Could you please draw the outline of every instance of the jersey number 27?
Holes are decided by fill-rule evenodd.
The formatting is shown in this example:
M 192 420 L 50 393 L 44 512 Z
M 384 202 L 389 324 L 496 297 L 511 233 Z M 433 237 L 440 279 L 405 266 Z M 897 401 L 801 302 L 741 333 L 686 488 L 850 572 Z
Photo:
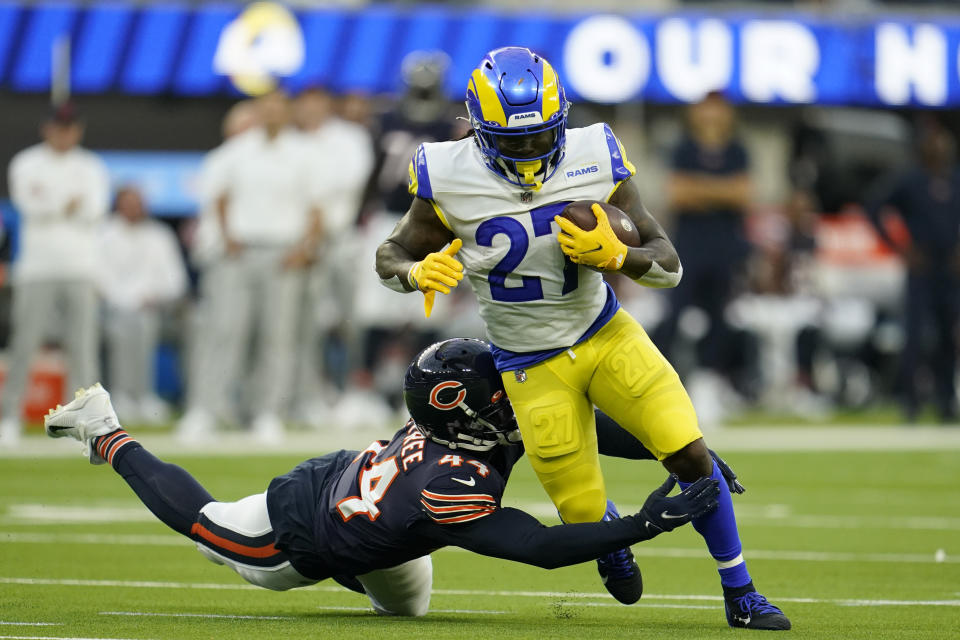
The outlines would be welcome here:
M 494 237 L 501 234 L 506 235 L 510 243 L 507 253 L 490 272 L 488 278 L 492 298 L 497 301 L 510 302 L 525 302 L 542 299 L 543 295 L 541 279 L 536 276 L 522 276 L 522 284 L 518 287 L 506 287 L 506 277 L 519 266 L 529 249 L 529 240 L 527 230 L 520 221 L 506 216 L 499 216 L 482 222 L 476 230 L 475 239 L 479 246 L 490 247 Z M 553 234 L 551 224 L 555 216 L 560 214 L 568 203 L 562 202 L 547 205 L 530 210 L 535 237 Z M 564 282 L 561 295 L 565 295 L 578 287 L 578 266 L 564 256 Z

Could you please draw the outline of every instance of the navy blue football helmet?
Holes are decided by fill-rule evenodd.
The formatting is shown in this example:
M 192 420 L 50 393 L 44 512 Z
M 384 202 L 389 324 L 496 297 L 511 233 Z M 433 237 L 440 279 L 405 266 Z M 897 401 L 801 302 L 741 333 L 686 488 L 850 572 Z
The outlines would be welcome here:
M 425 436 L 452 449 L 466 449 L 474 451 L 488 451 L 499 444 L 509 444 L 521 441 L 514 414 L 487 343 L 478 339 L 455 338 L 434 344 L 421 352 L 409 366 L 404 379 L 404 400 L 414 422 Z

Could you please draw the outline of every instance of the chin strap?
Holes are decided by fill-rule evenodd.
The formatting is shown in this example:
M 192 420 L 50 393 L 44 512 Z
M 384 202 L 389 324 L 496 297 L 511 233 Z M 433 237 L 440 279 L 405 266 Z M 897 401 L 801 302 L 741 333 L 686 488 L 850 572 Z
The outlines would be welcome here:
M 531 161 L 518 161 L 514 163 L 518 174 L 522 179 L 523 183 L 534 191 L 538 191 L 542 188 L 543 183 L 536 179 L 536 174 L 541 170 L 542 164 L 542 160 L 533 160 Z

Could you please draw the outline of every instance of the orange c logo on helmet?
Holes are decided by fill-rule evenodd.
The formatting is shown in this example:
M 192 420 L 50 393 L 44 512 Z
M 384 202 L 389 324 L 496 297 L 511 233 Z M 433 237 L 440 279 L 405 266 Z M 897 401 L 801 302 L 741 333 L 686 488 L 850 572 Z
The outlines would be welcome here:
M 457 381 L 445 381 L 434 386 L 430 393 L 428 403 L 435 408 L 443 410 L 451 410 L 460 404 L 464 399 L 466 395 L 466 391 L 463 387 L 462 383 Z M 458 389 L 456 396 L 449 402 L 442 402 L 439 397 L 440 392 L 446 389 Z

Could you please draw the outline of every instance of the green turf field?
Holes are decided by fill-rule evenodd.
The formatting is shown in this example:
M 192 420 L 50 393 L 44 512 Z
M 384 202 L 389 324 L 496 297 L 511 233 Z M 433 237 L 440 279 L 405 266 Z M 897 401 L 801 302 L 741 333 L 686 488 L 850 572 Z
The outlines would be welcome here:
M 432 612 L 423 619 L 381 619 L 369 612 L 364 597 L 330 584 L 278 594 L 250 587 L 226 569 L 204 560 L 189 542 L 155 522 L 120 478 L 107 467 L 93 467 L 79 458 L 0 459 L 0 638 L 370 638 L 641 638 L 681 640 L 751 636 L 759 633 L 727 628 L 714 565 L 690 526 L 633 548 L 645 575 L 645 596 L 636 606 L 624 607 L 605 594 L 592 564 L 548 571 L 445 549 L 435 554 Z M 831 640 L 910 638 L 929 640 L 960 637 L 960 452 L 734 453 L 727 456 L 749 489 L 735 499 L 748 563 L 758 587 L 793 619 L 792 637 Z M 264 490 L 269 479 L 300 461 L 299 457 L 174 458 L 193 473 L 220 499 L 230 500 Z M 665 475 L 652 463 L 607 461 L 604 466 L 610 492 L 623 511 L 638 504 Z M 526 506 L 544 522 L 555 523 L 550 505 L 526 464 L 520 463 L 508 490 L 507 503 Z

